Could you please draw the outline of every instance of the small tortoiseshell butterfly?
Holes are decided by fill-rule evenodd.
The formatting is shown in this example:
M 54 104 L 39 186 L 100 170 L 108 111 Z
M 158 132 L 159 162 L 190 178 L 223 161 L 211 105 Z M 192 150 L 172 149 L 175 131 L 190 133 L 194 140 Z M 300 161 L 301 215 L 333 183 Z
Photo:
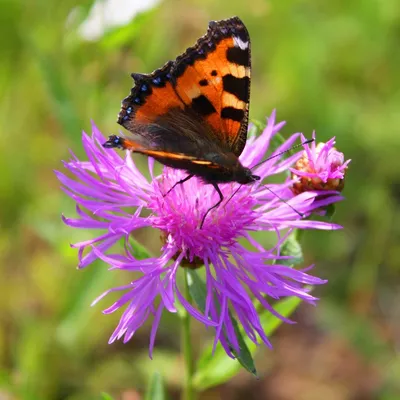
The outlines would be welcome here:
M 170 167 L 185 170 L 190 174 L 184 179 L 176 183 L 171 189 L 195 176 L 200 177 L 206 183 L 213 185 L 220 197 L 219 202 L 209 209 L 202 219 L 201 228 L 208 213 L 222 202 L 223 196 L 218 186 L 219 183 L 234 182 L 245 184 L 259 180 L 258 176 L 252 174 L 251 170 L 243 166 L 238 159 L 244 148 L 247 137 L 251 71 L 250 38 L 246 27 L 237 16 L 226 20 L 210 22 L 207 33 L 175 60 L 167 62 L 164 66 L 150 74 L 132 74 L 135 84 L 129 96 L 124 98 L 117 122 L 133 134 L 132 138 L 124 138 L 113 135 L 102 145 L 107 148 L 120 148 L 147 155 Z

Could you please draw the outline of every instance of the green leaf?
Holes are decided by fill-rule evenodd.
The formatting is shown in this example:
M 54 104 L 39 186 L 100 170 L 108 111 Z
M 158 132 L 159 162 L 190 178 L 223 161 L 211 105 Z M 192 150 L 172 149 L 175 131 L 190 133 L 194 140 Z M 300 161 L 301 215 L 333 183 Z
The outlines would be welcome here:
M 145 398 L 145 400 L 165 400 L 166 398 L 164 384 L 162 377 L 158 372 L 155 372 L 152 377 L 149 383 L 149 384 Z
M 281 315 L 285 317 L 289 317 L 296 309 L 300 304 L 302 300 L 297 297 L 289 297 L 277 302 L 274 306 L 275 311 Z M 267 335 L 269 336 L 282 324 L 282 320 L 281 320 L 270 313 L 264 310 L 260 317 L 261 324 L 263 327 Z
M 231 318 L 235 333 L 239 343 L 240 352 L 239 353 L 234 349 L 232 347 L 232 352 L 236 358 L 239 363 L 249 372 L 255 376 L 257 376 L 257 373 L 254 361 L 252 355 L 240 330 L 238 323 L 234 317 L 233 317 L 229 311 L 230 318 Z
M 326 213 L 324 217 L 330 220 L 332 219 L 335 213 L 336 209 L 335 204 L 329 204 L 329 205 L 325 207 Z
M 144 246 L 138 242 L 132 237 L 130 237 L 130 243 L 133 249 L 133 255 L 134 255 L 136 259 L 140 260 L 150 258 L 152 257 L 151 253 L 147 250 L 145 246 Z
M 101 400 L 114 400 L 112 396 L 104 392 L 102 393 L 101 394 Z
M 235 360 L 229 358 L 220 344 L 218 344 L 213 355 L 212 352 L 212 344 L 211 342 L 203 352 L 198 362 L 196 372 L 193 378 L 193 385 L 196 390 L 201 391 L 227 382 L 241 370 L 241 365 Z
M 282 245 L 281 248 L 281 256 L 290 256 L 294 258 L 290 259 L 280 259 L 276 260 L 276 264 L 287 265 L 291 265 L 291 266 L 299 264 L 304 261 L 302 249 L 297 237 L 299 232 L 295 229 L 288 237 Z
M 190 294 L 192 298 L 196 304 L 199 309 L 203 312 L 205 311 L 207 290 L 204 282 L 198 275 L 195 270 L 190 269 L 186 267 L 185 271 L 187 275 L 187 278 Z
M 240 353 L 233 349 L 232 352 L 236 358 L 239 363 L 249 372 L 255 375 L 257 374 L 254 362 L 250 352 L 239 328 L 239 326 L 235 318 L 229 312 L 232 322 L 239 343 L 240 349 Z M 198 277 L 196 271 L 189 269 L 186 270 L 190 294 L 192 298 L 195 302 L 199 309 L 204 313 L 205 309 L 207 291 L 205 283 Z
M 210 343 L 199 359 L 197 371 L 193 379 L 193 383 L 195 388 L 200 391 L 222 384 L 228 381 L 240 371 L 240 364 L 227 356 L 222 346 L 219 343 L 213 356 L 212 353 L 212 343 Z M 301 302 L 300 298 L 294 297 L 289 297 L 278 302 L 274 305 L 274 309 L 280 314 L 285 317 L 289 317 Z M 260 316 L 260 321 L 268 337 L 281 325 L 282 321 L 265 310 Z M 251 341 L 246 335 L 244 341 L 252 356 L 254 355 L 258 346 Z M 243 332 L 243 328 L 239 327 L 240 332 Z

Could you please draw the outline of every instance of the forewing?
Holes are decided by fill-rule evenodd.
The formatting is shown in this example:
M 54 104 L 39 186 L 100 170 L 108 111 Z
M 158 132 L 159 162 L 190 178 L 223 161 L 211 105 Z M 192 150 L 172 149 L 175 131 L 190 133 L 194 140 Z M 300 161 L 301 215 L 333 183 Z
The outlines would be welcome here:
M 149 143 L 152 139 L 145 127 L 164 120 L 163 116 L 177 111 L 193 117 L 193 122 L 199 127 L 191 132 L 209 136 L 204 141 L 213 142 L 221 150 L 232 151 L 237 157 L 242 153 L 247 137 L 247 133 L 250 87 L 250 39 L 246 28 L 239 18 L 235 17 L 227 20 L 210 22 L 208 32 L 174 61 L 170 61 L 150 74 L 132 74 L 135 84 L 130 93 L 123 101 L 117 122 L 133 133 L 141 135 Z M 193 134 L 191 138 L 182 138 L 178 136 L 175 141 L 182 140 L 200 141 L 204 138 L 197 138 Z M 166 140 L 171 140 L 171 131 L 167 129 L 158 129 L 167 133 Z
M 250 52 L 250 38 L 246 27 L 237 16 L 226 20 L 210 22 L 207 33 L 198 40 L 196 44 L 179 57 L 171 67 L 171 74 L 176 92 L 184 104 L 202 117 L 212 127 L 215 134 L 225 147 L 237 156 L 241 154 L 247 138 L 247 134 L 250 88 L 251 63 Z

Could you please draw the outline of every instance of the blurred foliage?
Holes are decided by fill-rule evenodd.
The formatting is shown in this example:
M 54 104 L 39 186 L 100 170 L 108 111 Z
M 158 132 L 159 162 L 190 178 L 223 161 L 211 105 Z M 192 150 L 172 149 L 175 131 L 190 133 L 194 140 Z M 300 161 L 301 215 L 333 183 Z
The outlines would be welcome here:
M 307 137 L 315 128 L 320 141 L 336 135 L 338 149 L 352 159 L 344 190 L 346 201 L 338 205 L 334 220 L 346 227 L 340 232 L 309 232 L 304 236 L 306 264 L 316 263 L 314 273 L 330 281 L 316 292 L 322 298 L 317 308 L 303 307 L 298 314 L 299 325 L 286 327 L 272 340 L 275 351 L 263 350 L 258 362 L 266 380 L 239 375 L 229 386 L 205 393 L 205 397 L 239 399 L 242 392 L 253 398 L 294 399 L 399 399 L 400 395 L 398 346 L 400 307 L 399 275 L 400 241 L 400 156 L 400 72 L 400 1 L 392 0 L 317 1 L 239 0 L 165 0 L 123 26 L 111 29 L 95 42 L 81 38 L 78 28 L 88 14 L 93 2 L 0 0 L 0 129 L 2 133 L 0 167 L 3 172 L 0 184 L 0 399 L 100 399 L 102 391 L 123 399 L 134 399 L 144 392 L 156 370 L 162 373 L 172 399 L 176 397 L 182 372 L 176 317 L 164 314 L 152 362 L 147 358 L 148 324 L 127 345 L 106 343 L 120 316 L 100 314 L 112 298 L 91 309 L 90 302 L 106 289 L 130 279 L 126 274 L 108 272 L 105 265 L 99 262 L 82 271 L 74 271 L 78 255 L 68 244 L 87 238 L 87 233 L 74 231 L 61 224 L 60 213 L 74 215 L 74 205 L 60 189 L 52 170 L 62 168 L 62 161 L 70 158 L 69 148 L 82 157 L 81 130 L 89 130 L 92 118 L 105 134 L 119 131 L 115 121 L 121 99 L 127 95 L 131 85 L 130 72 L 149 72 L 180 53 L 206 31 L 208 21 L 240 15 L 251 33 L 253 70 L 251 104 L 251 117 L 261 119 L 277 107 L 279 119 L 288 120 L 284 135 L 301 130 Z M 137 240 L 157 252 L 158 235 L 140 231 Z M 193 336 L 200 350 L 207 334 L 201 326 L 194 325 Z M 307 371 L 284 369 L 309 355 Z M 340 372 L 351 365 L 358 366 L 344 376 Z

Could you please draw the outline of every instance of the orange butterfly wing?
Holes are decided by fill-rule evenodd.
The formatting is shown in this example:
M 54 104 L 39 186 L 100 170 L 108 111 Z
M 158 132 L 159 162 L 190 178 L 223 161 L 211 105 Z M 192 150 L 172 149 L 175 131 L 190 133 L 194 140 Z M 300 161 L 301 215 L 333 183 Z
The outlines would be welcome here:
M 134 133 L 136 124 L 143 124 L 150 123 L 175 108 L 192 110 L 203 121 L 210 126 L 217 142 L 237 156 L 241 154 L 247 138 L 251 64 L 250 59 L 250 39 L 246 28 L 239 18 L 235 17 L 230 19 L 216 22 L 210 22 L 208 31 L 194 46 L 189 48 L 173 62 L 168 62 L 161 68 L 148 75 L 142 74 L 132 74 L 135 84 L 129 96 L 123 100 L 121 110 L 118 117 L 118 123 Z
M 171 109 L 177 107 L 184 108 L 184 105 L 176 93 L 171 81 L 171 74 L 170 72 L 173 62 L 169 61 L 161 68 L 154 71 L 150 74 L 132 74 L 135 84 L 131 91 L 130 95 L 124 99 L 119 113 L 117 122 L 129 130 L 133 132 L 136 123 L 141 123 L 145 124 L 153 121 L 159 116 L 165 114 Z
M 206 120 L 213 128 L 220 141 L 238 157 L 241 153 L 247 140 L 247 133 L 250 87 L 251 64 L 250 55 L 250 40 L 249 35 L 242 21 L 235 17 L 230 19 L 217 22 L 210 22 L 208 32 L 197 41 L 195 45 L 178 57 L 171 69 L 172 75 L 177 93 L 187 107 L 192 108 Z

